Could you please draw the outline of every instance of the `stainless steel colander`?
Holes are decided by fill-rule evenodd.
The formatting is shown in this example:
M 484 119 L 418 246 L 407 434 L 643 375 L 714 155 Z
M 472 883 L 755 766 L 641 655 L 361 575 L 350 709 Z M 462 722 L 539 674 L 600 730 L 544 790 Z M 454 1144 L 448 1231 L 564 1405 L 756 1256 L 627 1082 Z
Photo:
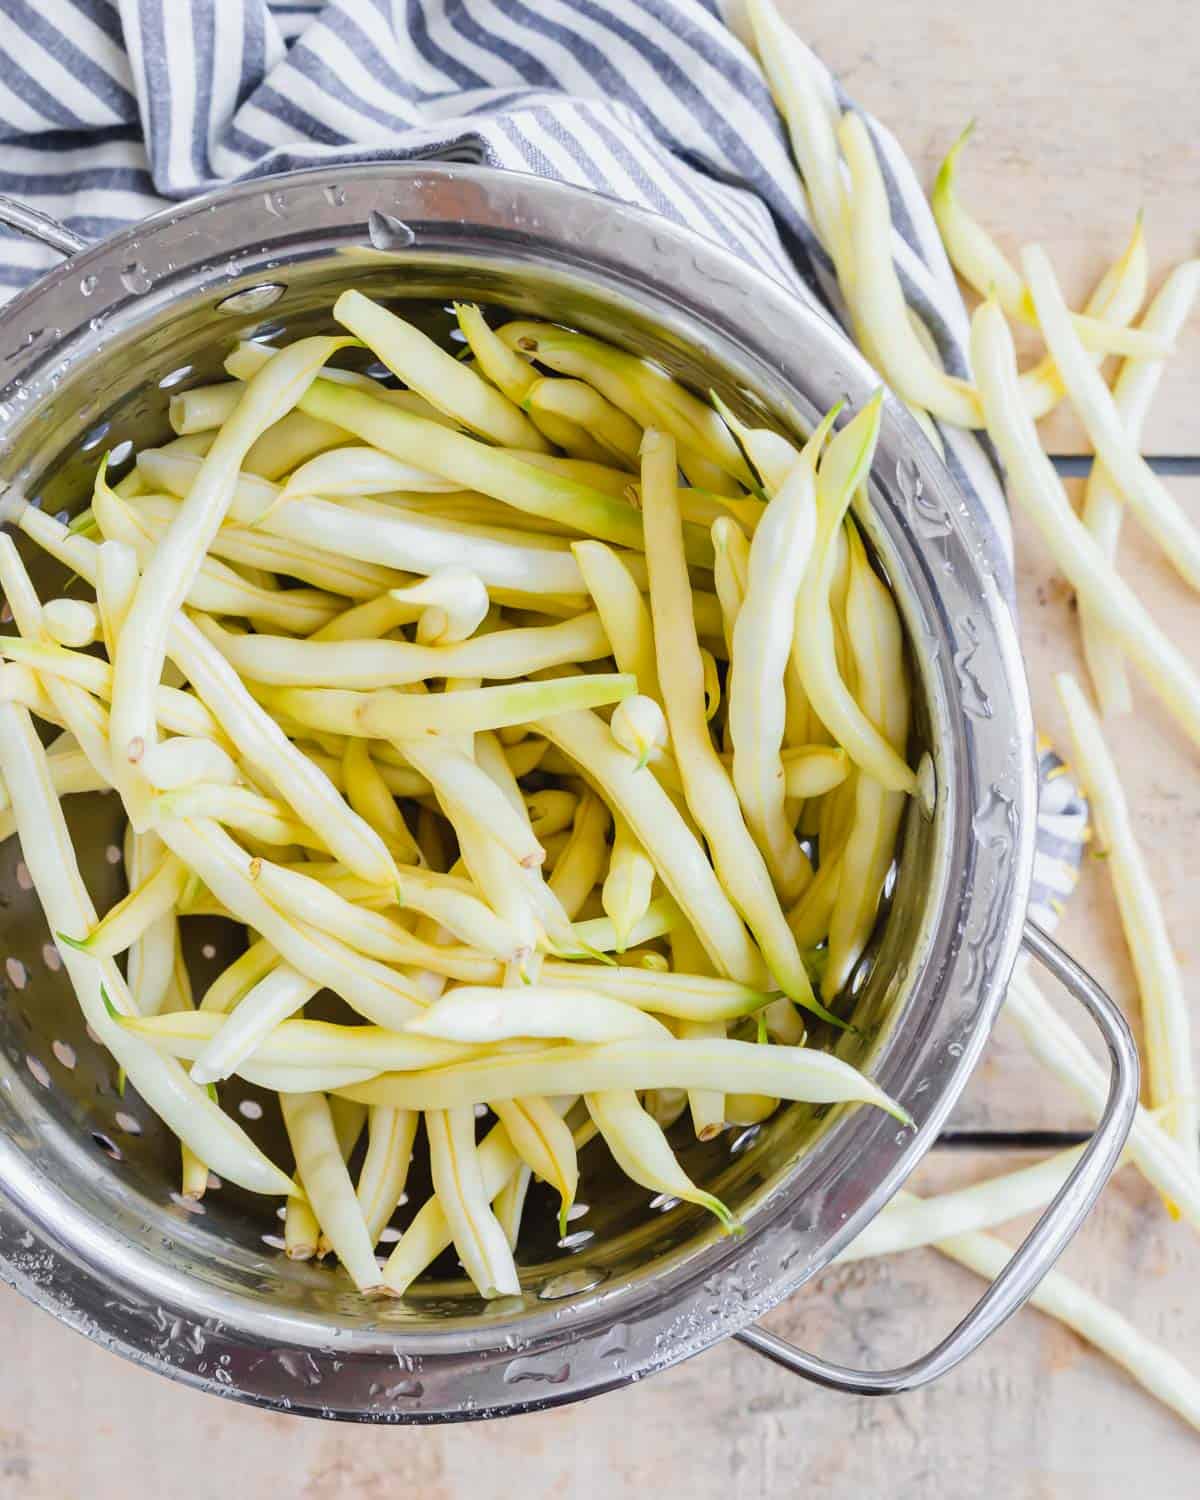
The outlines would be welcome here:
M 573 1400 L 648 1374 L 733 1333 L 791 1368 L 832 1386 L 878 1393 L 917 1385 L 950 1368 L 1021 1304 L 1073 1233 L 1115 1164 L 1133 1116 L 1138 1061 L 1123 1022 L 1095 983 L 1024 919 L 1031 877 L 1036 792 L 1034 734 L 1015 632 L 970 509 L 906 412 L 889 401 L 863 525 L 899 600 L 908 633 L 927 795 L 909 808 L 894 891 L 855 990 L 856 1033 L 838 1045 L 912 1112 L 918 1128 L 904 1132 L 878 1111 L 791 1106 L 762 1126 L 703 1144 L 677 1137 L 687 1170 L 740 1215 L 747 1233 L 726 1239 L 699 1210 L 657 1201 L 613 1170 L 599 1144 L 584 1154 L 580 1201 L 588 1207 L 560 1242 L 549 1202 L 532 1199 L 523 1227 L 521 1296 L 484 1304 L 448 1260 L 401 1300 L 364 1302 L 333 1269 L 284 1259 L 276 1203 L 217 1184 L 200 1205 L 177 1197 L 178 1148 L 135 1097 L 120 1098 L 109 1057 L 87 1036 L 12 840 L 0 847 L 0 937 L 7 979 L 0 1011 L 0 1273 L 25 1294 L 95 1340 L 163 1373 L 236 1398 L 311 1414 L 378 1421 L 461 1420 Z M 82 505 L 98 459 L 166 434 L 169 393 L 216 377 L 232 339 L 273 329 L 290 336 L 324 327 L 335 295 L 350 284 L 395 302 L 432 332 L 449 330 L 448 299 L 464 297 L 585 328 L 654 358 L 700 392 L 714 387 L 742 413 L 802 430 L 841 396 L 859 406 L 877 381 L 853 349 L 820 315 L 709 242 L 611 200 L 543 180 L 463 165 L 341 167 L 235 186 L 160 215 L 89 250 L 64 229 L 9 203 L 0 214 L 70 257 L 0 313 L 0 478 L 55 511 Z M 1114 1062 L 1109 1106 L 1087 1154 L 1002 1277 L 937 1349 L 900 1370 L 870 1374 L 824 1364 L 750 1325 L 822 1268 L 883 1206 L 934 1139 L 984 1047 L 1023 939 L 1091 1012 Z M 99 795 L 66 803 L 88 880 L 102 906 L 120 895 L 120 808 Z M 222 1099 L 282 1162 L 288 1160 L 271 1100 L 233 1079 Z M 188 922 L 200 979 L 222 961 L 219 926 Z M 62 586 L 38 558 L 42 586 Z

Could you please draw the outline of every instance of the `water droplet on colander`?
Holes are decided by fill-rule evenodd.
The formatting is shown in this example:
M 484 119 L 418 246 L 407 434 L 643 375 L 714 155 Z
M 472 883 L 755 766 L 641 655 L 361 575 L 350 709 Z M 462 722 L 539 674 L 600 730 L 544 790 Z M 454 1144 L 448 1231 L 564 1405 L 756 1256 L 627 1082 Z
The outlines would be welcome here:
M 264 192 L 263 199 L 264 206 L 269 213 L 276 217 L 285 217 L 289 210 L 288 200 L 285 192 L 279 189 Z
M 81 294 L 85 296 L 89 296 L 93 294 L 97 288 L 99 280 L 98 276 L 92 273 L 88 273 L 81 277 L 79 287 Z
M 219 300 L 215 305 L 215 311 L 221 315 L 238 316 L 255 314 L 275 304 L 285 294 L 286 286 L 280 283 L 270 282 L 250 287 Z M 229 269 L 232 274 L 238 274 L 238 268 L 231 262 Z
M 42 327 L 28 332 L 13 351 L 7 356 L 12 359 L 34 347 L 43 336 L 45 331 Z
M 962 1055 L 964 1050 L 962 1044 L 956 1043 L 950 1043 L 947 1048 L 948 1054 L 954 1057 L 958 1057 Z
M 124 287 L 132 294 L 139 295 L 149 292 L 153 284 L 153 278 L 143 263 L 139 261 L 133 261 L 125 266 L 120 273 L 120 279 Z
M 618 1356 L 626 1352 L 629 1344 L 629 1329 L 626 1324 L 618 1323 L 609 1330 L 597 1351 L 598 1356 L 602 1358 Z
M 594 1288 L 605 1280 L 607 1273 L 599 1268 L 581 1266 L 551 1278 L 539 1290 L 538 1295 L 540 1300 L 556 1300 L 585 1292 Z
M 328 185 L 322 190 L 326 199 L 334 208 L 344 206 L 346 199 L 345 189 L 339 184 L 333 183 Z
M 503 1379 L 506 1383 L 530 1382 L 554 1384 L 564 1384 L 570 1375 L 570 1364 L 566 1361 L 557 1362 L 553 1360 L 541 1361 L 531 1357 L 523 1357 L 512 1360 L 504 1370 Z
M 386 1399 L 415 1399 L 421 1397 L 424 1393 L 424 1386 L 420 1380 L 410 1378 L 401 1380 L 385 1388 L 382 1394 Z
M 415 232 L 403 221 L 393 216 L 378 210 L 371 210 L 368 220 L 368 236 L 373 247 L 381 251 L 394 251 L 410 247 L 416 240 Z

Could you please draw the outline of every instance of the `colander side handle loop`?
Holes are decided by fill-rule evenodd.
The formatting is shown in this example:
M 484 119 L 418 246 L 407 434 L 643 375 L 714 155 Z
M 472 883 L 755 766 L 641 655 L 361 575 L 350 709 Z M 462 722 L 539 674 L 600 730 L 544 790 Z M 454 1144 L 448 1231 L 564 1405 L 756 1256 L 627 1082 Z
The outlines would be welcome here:
M 861 1395 L 892 1394 L 922 1386 L 946 1373 L 981 1345 L 1026 1301 L 1077 1231 L 1115 1167 L 1133 1122 L 1139 1091 L 1139 1062 L 1130 1030 L 1119 1010 L 1097 982 L 1039 927 L 1027 920 L 1023 932 L 1023 949 L 1042 964 L 1087 1011 L 1104 1038 L 1111 1062 L 1109 1093 L 1098 1126 L 1075 1169 L 1001 1273 L 961 1322 L 933 1350 L 904 1366 L 876 1373 L 828 1363 L 753 1325 L 734 1337 L 787 1369 L 828 1388 Z
M 88 242 L 55 219 L 12 198 L 0 194 L 0 224 L 12 229 L 47 246 L 68 257 L 88 248 Z

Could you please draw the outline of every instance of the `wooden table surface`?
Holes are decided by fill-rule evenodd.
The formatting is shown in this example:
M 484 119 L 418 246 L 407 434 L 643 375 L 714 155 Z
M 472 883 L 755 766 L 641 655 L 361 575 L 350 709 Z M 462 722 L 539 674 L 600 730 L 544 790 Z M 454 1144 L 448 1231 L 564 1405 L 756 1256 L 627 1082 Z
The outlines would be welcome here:
M 141 1495 L 187 1500 L 232 1493 L 289 1495 L 295 1500 L 466 1500 L 485 1491 L 591 1500 L 675 1491 L 695 1500 L 738 1500 L 799 1494 L 920 1500 L 994 1494 L 1009 1500 L 1114 1500 L 1136 1489 L 1162 1500 L 1193 1500 L 1200 1491 L 1200 1440 L 1076 1337 L 1031 1310 L 1020 1314 L 975 1357 L 932 1388 L 888 1401 L 849 1400 L 808 1386 L 730 1343 L 651 1380 L 583 1405 L 500 1423 L 433 1429 L 376 1430 L 306 1422 L 245 1409 L 185 1390 L 119 1361 L 4 1291 L 0 1308 L 0 1496 L 5 1500 L 126 1500 Z M 854 7 L 783 4 L 858 100 L 889 122 L 927 180 L 966 119 L 980 120 L 965 166 L 965 192 L 1010 249 L 1031 238 L 1048 247 L 1071 294 L 1080 298 L 1123 244 L 1136 209 L 1143 207 L 1156 281 L 1174 260 L 1197 253 L 1200 104 L 1195 75 L 1200 31 L 1193 0 L 1009 0 L 997 6 L 859 0 Z M 827 1272 L 771 1318 L 771 1326 L 831 1356 L 874 1366 L 906 1360 L 952 1325 L 981 1287 L 972 1276 L 924 1251 Z M 1170 1224 L 1154 1194 L 1126 1168 L 1065 1258 L 1066 1269 L 1200 1369 L 1200 1248 L 1188 1227 Z M 1112 736 L 1186 977 L 1195 985 L 1200 955 L 1194 896 L 1200 871 L 1200 789 L 1195 754 L 1140 690 L 1134 714 Z M 1065 1093 L 1025 1056 L 1003 1023 L 951 1127 L 954 1139 L 933 1152 L 918 1180 L 929 1191 L 1000 1171 L 1035 1156 L 1026 1133 L 1075 1131 L 1089 1124 Z M 1027 528 L 1018 528 L 1022 631 L 1040 723 L 1052 736 L 1062 730 L 1050 683 L 1056 669 L 1081 669 L 1072 599 Z M 1071 906 L 1062 936 L 1135 1016 L 1134 989 L 1103 867 L 1092 863 Z M 1200 326 L 1192 322 L 1147 427 L 1147 451 L 1172 461 L 1200 455 Z M 1130 525 L 1123 564 L 1160 620 L 1200 657 L 1200 610 Z M 1200 519 L 1200 467 L 1176 462 L 1172 488 Z M 1047 425 L 1054 453 L 1081 452 L 1079 429 L 1062 414 Z

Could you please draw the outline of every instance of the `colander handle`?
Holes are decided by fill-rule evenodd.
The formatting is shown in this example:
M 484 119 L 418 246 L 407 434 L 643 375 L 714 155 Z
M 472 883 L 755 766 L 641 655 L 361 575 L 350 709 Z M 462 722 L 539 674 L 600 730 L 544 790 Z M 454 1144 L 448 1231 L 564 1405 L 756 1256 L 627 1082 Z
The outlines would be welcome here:
M 1074 1170 L 1002 1272 L 958 1325 L 928 1353 L 904 1366 L 880 1372 L 864 1371 L 827 1362 L 754 1325 L 734 1335 L 742 1342 L 787 1369 L 831 1389 L 862 1395 L 892 1394 L 919 1387 L 943 1375 L 981 1345 L 1028 1299 L 1077 1231 L 1115 1167 L 1133 1122 L 1138 1100 L 1139 1068 L 1137 1053 L 1128 1025 L 1113 1002 L 1095 980 L 1040 928 L 1026 920 L 1022 943 L 1087 1011 L 1102 1034 L 1111 1060 L 1110 1085 L 1104 1111 L 1088 1146 Z
M 12 198 L 0 194 L 0 224 L 36 240 L 68 257 L 88 248 L 88 242 L 55 219 Z

